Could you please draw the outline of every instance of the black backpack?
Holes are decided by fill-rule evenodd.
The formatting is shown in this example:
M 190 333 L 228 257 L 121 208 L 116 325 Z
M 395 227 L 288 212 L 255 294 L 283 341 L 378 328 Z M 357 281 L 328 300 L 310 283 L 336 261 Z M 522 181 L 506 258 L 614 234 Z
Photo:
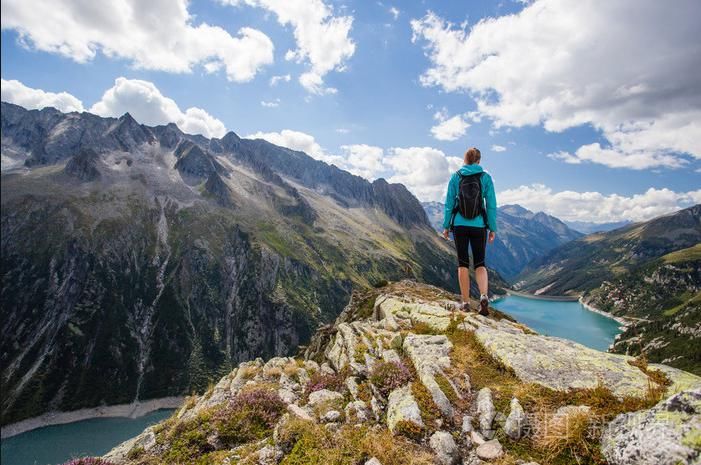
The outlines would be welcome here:
M 481 182 L 482 172 L 469 175 L 463 175 L 458 171 L 457 173 L 460 177 L 458 192 L 452 214 L 451 223 L 452 228 L 456 213 L 459 212 L 464 218 L 471 219 L 475 218 L 481 214 L 484 218 L 485 213 Z

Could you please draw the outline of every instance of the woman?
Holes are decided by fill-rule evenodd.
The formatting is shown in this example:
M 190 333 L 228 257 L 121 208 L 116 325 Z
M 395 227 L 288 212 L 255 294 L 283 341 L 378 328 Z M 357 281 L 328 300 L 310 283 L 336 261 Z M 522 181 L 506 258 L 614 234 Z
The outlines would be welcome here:
M 485 259 L 486 242 L 493 243 L 497 232 L 496 215 L 497 209 L 493 183 L 490 175 L 480 167 L 481 153 L 474 147 L 467 150 L 464 156 L 464 164 L 450 179 L 446 196 L 443 227 L 443 237 L 447 240 L 452 229 L 458 258 L 458 276 L 462 299 L 461 310 L 469 310 L 469 296 L 470 292 L 468 247 L 471 248 L 475 271 L 475 275 L 480 294 L 480 315 L 488 315 L 488 277 Z

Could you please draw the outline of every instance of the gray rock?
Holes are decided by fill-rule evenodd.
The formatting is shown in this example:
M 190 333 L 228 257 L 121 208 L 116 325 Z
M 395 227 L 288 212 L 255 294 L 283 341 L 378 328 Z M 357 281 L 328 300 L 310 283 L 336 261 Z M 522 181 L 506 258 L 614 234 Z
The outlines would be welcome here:
M 484 444 L 486 442 L 482 435 L 478 432 L 474 430 L 470 432 L 470 438 L 473 443 L 479 446 L 480 445 Z
M 282 459 L 283 455 L 283 451 L 276 447 L 268 445 L 264 447 L 258 451 L 258 465 L 276 465 Z
M 315 419 L 310 412 L 306 409 L 299 406 L 295 404 L 289 404 L 286 409 L 293 415 L 303 420 L 308 421 L 315 421 Z
M 401 363 L 401 360 L 396 350 L 392 349 L 387 349 L 382 352 L 382 357 L 385 362 L 388 362 Z
M 290 404 L 296 402 L 299 398 L 299 397 L 296 393 L 291 390 L 283 388 L 279 388 L 277 392 L 281 400 L 286 404 Z
M 321 372 L 332 375 L 336 374 L 335 370 L 326 362 L 323 362 L 320 368 Z
M 493 435 L 492 423 L 496 415 L 495 407 L 494 407 L 492 399 L 491 390 L 485 387 L 479 391 L 476 402 L 477 406 L 477 412 L 481 433 L 486 437 L 491 434 Z
M 512 398 L 510 406 L 510 411 L 503 428 L 506 435 L 512 439 L 517 440 L 521 438 L 524 433 L 524 430 L 527 424 L 527 417 L 517 398 Z
M 343 395 L 339 392 L 323 389 L 318 391 L 312 392 L 308 397 L 308 405 L 311 407 L 315 407 L 327 403 L 339 402 L 343 400 Z
M 358 400 L 358 394 L 359 388 L 357 382 L 357 378 L 352 376 L 347 378 L 346 377 L 345 384 L 353 398 L 357 400 Z
M 452 417 L 454 410 L 448 398 L 436 381 L 435 376 L 451 366 L 449 355 L 452 348 L 452 344 L 445 335 L 421 335 L 409 334 L 404 340 L 403 346 L 405 352 L 411 360 L 421 381 L 431 394 L 434 401 L 445 417 Z
M 472 421 L 472 417 L 468 415 L 464 415 L 462 421 L 461 430 L 463 434 L 467 435 L 472 431 L 473 431 Z
M 411 392 L 411 384 L 397 389 L 390 393 L 388 401 L 387 414 L 387 424 L 390 431 L 394 432 L 397 424 L 401 421 L 406 421 L 411 422 L 422 428 L 424 427 L 419 407 L 414 398 Z
M 363 423 L 369 421 L 371 414 L 367 407 L 366 403 L 362 401 L 355 401 L 347 404 L 345 408 L 345 413 L 346 421 L 350 423 Z
M 602 383 L 619 398 L 627 395 L 641 397 L 647 394 L 650 380 L 642 371 L 628 363 L 633 358 L 628 356 L 598 351 L 564 339 L 524 333 L 503 320 L 497 323 L 489 321 L 493 326 L 483 324 L 475 332 L 476 337 L 488 352 L 507 367 L 511 368 L 521 381 L 536 383 L 558 391 L 566 391 L 572 388 L 593 388 Z M 663 371 L 673 383 L 667 391 L 673 393 L 701 384 L 701 377 L 663 365 L 651 364 L 650 367 Z
M 481 459 L 486 460 L 492 460 L 496 459 L 500 457 L 504 454 L 503 447 L 497 439 L 493 439 L 477 447 L 475 451 L 476 455 Z
M 701 461 L 701 447 L 698 446 L 701 429 L 701 388 L 695 388 L 669 397 L 648 410 L 618 415 L 605 429 L 601 440 L 602 452 L 611 465 L 698 465 Z
M 373 457 L 364 463 L 366 464 L 364 465 L 382 465 L 380 461 L 377 458 Z
M 455 465 L 459 463 L 460 457 L 459 450 L 451 434 L 444 431 L 436 431 L 431 437 L 429 443 L 431 448 L 436 455 L 436 460 L 439 465 Z
M 375 397 L 373 396 L 371 399 L 371 409 L 376 421 L 379 421 L 381 417 L 383 409 L 381 404 L 379 400 Z
M 328 423 L 338 422 L 341 418 L 341 416 L 342 416 L 340 412 L 336 410 L 330 410 L 323 415 L 322 420 L 323 422 Z
M 486 463 L 478 457 L 477 456 L 474 450 L 473 449 L 463 461 L 463 465 L 482 465 Z

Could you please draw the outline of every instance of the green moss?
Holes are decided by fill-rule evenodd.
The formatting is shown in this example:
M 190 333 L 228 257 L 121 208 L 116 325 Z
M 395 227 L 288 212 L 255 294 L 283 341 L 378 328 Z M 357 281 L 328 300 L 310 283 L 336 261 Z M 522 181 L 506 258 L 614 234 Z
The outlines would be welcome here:
M 415 441 L 419 441 L 423 437 L 425 433 L 425 429 L 413 422 L 405 420 L 401 420 L 395 424 L 394 430 L 395 434 L 403 436 L 407 438 Z
M 421 381 L 417 381 L 411 384 L 411 391 L 421 413 L 422 421 L 427 425 L 433 425 L 436 419 L 440 418 L 441 413 L 430 392 Z
M 436 382 L 441 390 L 446 396 L 450 402 L 454 405 L 458 404 L 461 400 L 458 396 L 450 382 L 442 373 L 436 373 L 434 376 Z
M 701 430 L 693 429 L 685 434 L 682 438 L 681 443 L 686 446 L 691 448 L 697 450 L 701 449 Z

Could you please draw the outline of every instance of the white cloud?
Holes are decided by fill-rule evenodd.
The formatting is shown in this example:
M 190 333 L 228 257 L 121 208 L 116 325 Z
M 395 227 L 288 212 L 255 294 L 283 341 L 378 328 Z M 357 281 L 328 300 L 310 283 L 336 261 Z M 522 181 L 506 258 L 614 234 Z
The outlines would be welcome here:
M 605 195 L 598 192 L 587 192 L 565 191 L 556 192 L 542 184 L 533 184 L 499 192 L 497 196 L 500 204 L 518 204 L 534 211 L 543 211 L 564 220 L 573 221 L 609 222 L 626 220 L 637 221 L 643 221 L 687 207 L 701 202 L 701 190 L 677 193 L 666 188 L 660 189 L 651 188 L 641 194 L 637 194 L 628 197 L 616 194 Z
M 193 16 L 188 13 L 188 0 L 154 0 L 146 2 L 135 0 L 122 0 L 107 2 L 87 2 L 83 0 L 2 0 L 2 29 L 16 30 L 20 37 L 20 43 L 34 49 L 66 56 L 80 63 L 91 61 L 99 51 L 109 57 L 128 60 L 137 68 L 181 73 L 190 72 L 195 65 L 202 64 L 208 73 L 223 68 L 229 80 L 240 82 L 252 80 L 260 68 L 273 62 L 273 43 L 265 34 L 256 29 L 242 27 L 234 37 L 222 28 L 202 23 L 195 25 Z
M 258 132 L 245 136 L 245 138 L 252 139 L 263 139 L 274 144 L 294 150 L 305 152 L 313 158 L 332 163 L 333 156 L 328 155 L 312 135 L 302 132 L 288 129 L 284 129 L 279 132 Z
M 389 12 L 392 16 L 395 21 L 397 20 L 400 14 L 400 10 L 393 6 L 389 8 Z
M 384 155 L 384 151 L 382 148 L 365 144 L 354 144 L 350 145 L 343 145 L 340 147 L 344 154 L 344 159 L 343 164 L 339 166 L 356 175 L 361 176 L 371 181 L 379 177 L 386 169 L 385 165 L 383 161 Z
M 8 80 L 2 79 L 0 88 L 1 90 L 1 100 L 7 102 L 16 104 L 24 107 L 28 109 L 40 109 L 46 107 L 53 107 L 63 112 L 84 111 L 83 103 L 74 96 L 66 92 L 54 93 L 28 87 L 16 80 Z
M 484 19 L 465 31 L 465 26 L 457 27 L 430 12 L 423 18 L 412 21 L 413 40 L 424 42 L 431 65 L 421 77 L 421 82 L 428 86 L 439 86 L 449 92 L 468 92 L 476 101 L 480 112 L 493 120 L 495 127 L 508 126 L 542 125 L 550 132 L 588 124 L 601 131 L 611 146 L 595 149 L 607 156 L 591 156 L 594 146 L 583 147 L 583 152 L 591 152 L 588 161 L 623 167 L 660 166 L 679 167 L 686 156 L 701 158 L 701 45 L 697 39 L 698 19 L 701 15 L 701 3 L 694 0 L 680 0 L 672 9 L 663 2 L 644 0 L 637 2 L 584 2 L 576 0 L 537 0 L 516 14 Z
M 351 132 L 351 130 L 347 128 L 336 128 L 335 131 L 336 132 L 340 134 L 347 134 Z
M 162 95 L 158 88 L 151 82 L 140 80 L 132 80 L 122 77 L 115 79 L 115 85 L 106 91 L 100 100 L 90 108 L 90 112 L 103 116 L 116 117 L 128 112 L 139 122 L 148 125 L 160 125 L 174 122 L 183 132 L 191 134 L 201 134 L 207 137 L 222 137 L 226 132 L 226 128 L 222 122 L 202 109 L 195 107 L 188 108 L 183 112 L 178 106 L 175 101 Z
M 281 102 L 282 101 L 278 98 L 275 99 L 271 101 L 261 101 L 261 106 L 269 108 L 275 108 L 279 106 Z
M 390 150 L 384 161 L 387 166 L 393 170 L 393 175 L 389 177 L 388 181 L 402 183 L 415 195 L 421 200 L 443 200 L 450 174 L 462 165 L 462 161 L 459 157 L 446 156 L 441 150 L 430 147 L 413 147 L 403 148 L 395 147 Z
M 504 152 L 508 149 L 504 146 L 503 146 L 495 144 L 491 146 L 491 151 L 496 152 Z
M 684 159 L 670 154 L 640 151 L 623 152 L 611 149 L 602 148 L 599 143 L 594 143 L 579 147 L 574 153 L 564 152 L 564 151 L 548 154 L 550 158 L 562 161 L 572 164 L 580 164 L 584 162 L 598 163 L 613 168 L 626 168 L 639 170 L 657 167 L 680 168 L 689 162 Z
M 270 82 L 270 86 L 275 86 L 280 82 L 288 82 L 292 79 L 290 74 L 285 74 L 287 75 L 278 75 L 271 77 Z
M 243 3 L 250 6 L 262 8 L 274 12 L 280 25 L 292 25 L 297 46 L 297 50 L 288 50 L 285 56 L 287 60 L 309 63 L 310 69 L 299 77 L 299 82 L 311 93 L 320 95 L 335 93 L 336 89 L 324 87 L 323 77 L 331 71 L 343 71 L 346 62 L 355 52 L 355 44 L 349 36 L 353 20 L 353 16 L 335 16 L 331 7 L 320 0 L 220 0 L 224 4 L 237 5 Z
M 449 118 L 442 112 L 437 112 L 434 118 L 441 122 L 431 128 L 431 132 L 434 138 L 445 141 L 453 141 L 458 139 L 464 135 L 470 126 L 463 115 L 459 114 Z

